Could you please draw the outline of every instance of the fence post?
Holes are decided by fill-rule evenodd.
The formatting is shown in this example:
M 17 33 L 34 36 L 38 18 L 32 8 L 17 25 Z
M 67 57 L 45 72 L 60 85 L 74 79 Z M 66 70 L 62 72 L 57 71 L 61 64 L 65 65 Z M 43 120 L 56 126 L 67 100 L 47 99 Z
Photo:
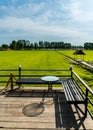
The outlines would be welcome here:
M 19 80 L 21 77 L 21 63 L 19 66 Z
M 73 77 L 72 66 L 73 65 L 70 65 L 71 77 L 72 79 Z
M 10 85 L 12 91 L 13 89 L 13 74 L 11 72 L 10 77 L 10 82 L 11 84 Z
M 87 113 L 88 101 L 88 89 L 86 87 L 86 91 L 85 100 L 85 117 L 87 117 Z

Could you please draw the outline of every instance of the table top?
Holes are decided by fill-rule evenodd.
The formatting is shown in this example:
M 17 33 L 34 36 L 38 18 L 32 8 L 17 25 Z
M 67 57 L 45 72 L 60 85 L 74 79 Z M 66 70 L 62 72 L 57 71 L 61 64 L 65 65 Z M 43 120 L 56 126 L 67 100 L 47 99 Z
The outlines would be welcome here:
M 41 80 L 48 82 L 54 82 L 59 80 L 59 77 L 55 76 L 43 76 L 45 77 L 41 77 Z

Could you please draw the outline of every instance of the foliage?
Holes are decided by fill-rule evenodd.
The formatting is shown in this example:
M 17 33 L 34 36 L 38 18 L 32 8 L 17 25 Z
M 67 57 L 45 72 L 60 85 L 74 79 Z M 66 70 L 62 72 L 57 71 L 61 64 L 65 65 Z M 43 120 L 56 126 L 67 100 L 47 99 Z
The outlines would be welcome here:
M 34 50 L 41 49 L 70 49 L 71 48 L 71 44 L 70 43 L 66 43 L 59 41 L 61 42 L 53 42 L 43 41 L 45 42 L 41 41 L 33 43 L 32 42 L 31 44 L 29 40 L 19 40 L 17 41 L 13 40 L 10 45 L 10 49 L 15 50 L 23 50 L 36 49 Z
M 93 43 L 87 42 L 85 43 L 84 44 L 84 49 L 89 50 L 93 50 Z

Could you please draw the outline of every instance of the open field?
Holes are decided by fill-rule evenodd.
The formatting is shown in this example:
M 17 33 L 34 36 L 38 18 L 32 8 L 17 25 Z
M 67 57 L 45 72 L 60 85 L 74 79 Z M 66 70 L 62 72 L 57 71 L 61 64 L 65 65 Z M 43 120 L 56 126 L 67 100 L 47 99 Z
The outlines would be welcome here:
M 84 54 L 85 52 L 84 61 L 89 62 L 87 61 L 93 62 L 93 50 L 83 50 Z M 76 51 L 74 50 L 64 50 L 60 51 L 60 52 L 69 56 L 73 58 L 75 58 L 75 56 L 72 54 Z M 77 57 L 79 59 L 83 58 L 79 55 Z
M 73 55 L 73 51 L 1 51 L 0 54 L 0 70 L 5 69 L 7 70 L 12 69 L 18 69 L 18 67 L 21 63 L 23 69 L 48 69 L 46 70 L 55 69 L 69 69 L 71 64 L 73 63 L 70 61 L 63 55 L 61 53 L 69 55 Z M 93 76 L 92 72 L 87 71 L 87 70 L 82 68 L 81 66 L 73 64 L 73 68 L 78 75 L 86 82 L 91 89 L 93 89 Z M 5 71 L 5 72 L 0 71 L 0 75 L 3 74 L 9 74 L 10 72 Z M 51 75 L 54 74 L 56 75 L 56 72 L 51 72 Z M 57 72 L 57 74 L 61 74 L 61 72 Z M 0 82 L 3 78 L 0 77 Z M 1 83 L 0 86 L 3 86 Z M 47 74 L 45 73 L 44 73 L 45 75 Z M 5 84 L 4 85 L 5 87 Z
M 68 69 L 69 65 L 69 62 L 63 58 L 65 57 L 63 56 L 58 55 L 60 54 L 55 53 L 55 51 L 1 51 L 0 54 L 0 69 L 12 69 L 10 68 L 14 69 L 18 68 L 19 64 L 23 65 L 22 66 L 22 68 L 41 69 L 48 69 L 61 68 L 65 68 L 67 67 Z
M 87 70 L 78 65 L 73 64 L 73 68 L 80 77 L 93 89 L 93 79 L 92 81 L 93 77 L 93 72 L 90 72 Z M 84 49 L 84 53 L 86 54 L 84 57 L 84 61 L 88 61 L 92 62 L 93 60 L 93 51 L 85 51 Z M 73 58 L 75 58 L 73 54 L 75 51 L 76 50 L 61 50 L 63 51 L 58 51 L 63 54 L 64 54 Z M 81 59 L 82 58 L 80 54 L 79 56 L 78 54 L 77 59 Z M 60 55 L 61 55 L 61 54 L 60 53 Z
M 27 69 L 69 69 L 70 65 L 71 63 L 72 65 L 71 61 L 67 61 L 69 60 L 65 58 L 64 55 L 59 54 L 57 51 L 0 51 L 0 70 L 5 69 L 18 69 L 19 64 L 23 65 L 22 66 L 22 68 Z M 92 80 L 93 78 L 93 74 L 84 69 L 77 65 L 73 65 L 73 68 L 86 83 L 92 88 L 93 88 L 93 84 Z M 70 51 L 59 51 L 62 53 L 66 54 L 70 56 L 72 55 L 73 57 L 73 54 L 74 50 Z M 91 53 L 93 56 L 92 51 L 83 51 L 86 53 L 85 57 L 86 59 L 86 56 L 91 59 L 92 59 Z

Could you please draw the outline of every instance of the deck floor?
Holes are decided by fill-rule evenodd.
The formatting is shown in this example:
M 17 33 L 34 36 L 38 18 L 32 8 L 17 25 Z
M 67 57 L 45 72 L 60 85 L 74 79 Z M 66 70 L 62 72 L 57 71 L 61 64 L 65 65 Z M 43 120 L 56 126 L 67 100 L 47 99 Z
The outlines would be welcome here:
M 54 130 L 55 129 L 57 128 L 62 129 L 62 128 L 67 129 L 71 128 L 76 129 L 92 129 L 93 127 L 93 121 L 89 115 L 89 113 L 86 119 L 85 120 L 83 116 L 74 105 L 70 105 L 66 103 L 64 92 L 59 90 L 58 90 L 53 93 L 49 93 L 45 95 L 45 98 L 43 106 L 43 110 L 37 115 L 37 114 L 32 117 L 31 116 L 31 115 L 28 116 L 23 113 L 24 108 L 28 105 L 28 106 L 34 104 L 32 103 L 36 103 L 40 104 L 42 100 L 42 96 L 44 95 L 44 91 L 46 90 L 25 89 L 23 90 L 19 90 L 7 93 L 5 96 L 5 94 L 1 94 L 0 97 L 0 129 L 14 129 L 18 130 L 21 129 L 28 129 L 32 128 L 33 130 L 37 128 L 42 128 L 46 129 L 50 128 Z M 25 108 L 25 112 L 29 112 L 30 110 L 31 109 L 26 109 Z M 82 107 L 82 111 L 84 108 L 84 106 L 82 105 L 79 106 Z M 37 110 L 33 112 L 38 112 L 41 110 Z

